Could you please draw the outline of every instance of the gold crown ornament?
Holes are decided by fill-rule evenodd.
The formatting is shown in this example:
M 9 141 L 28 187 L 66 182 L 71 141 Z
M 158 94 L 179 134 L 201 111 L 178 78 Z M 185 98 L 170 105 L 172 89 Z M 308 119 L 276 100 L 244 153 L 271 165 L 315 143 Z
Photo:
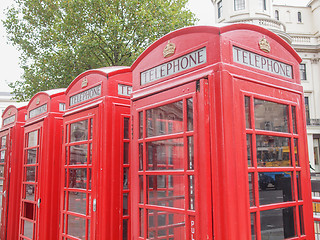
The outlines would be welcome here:
M 260 50 L 265 51 L 263 52 L 269 53 L 271 49 L 270 45 L 266 38 L 264 36 L 259 42 L 259 46 Z
M 82 80 L 81 87 L 83 88 L 87 86 L 88 86 L 88 82 L 87 78 L 85 78 Z
M 163 55 L 165 59 L 166 58 L 172 56 L 175 52 L 176 47 L 174 43 L 171 43 L 169 40 L 166 46 L 163 51 Z

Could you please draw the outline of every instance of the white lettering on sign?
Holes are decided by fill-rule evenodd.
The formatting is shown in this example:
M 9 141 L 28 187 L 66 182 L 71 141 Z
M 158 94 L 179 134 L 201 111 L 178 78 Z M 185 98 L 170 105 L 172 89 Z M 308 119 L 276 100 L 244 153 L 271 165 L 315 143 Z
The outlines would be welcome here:
M 125 85 L 121 84 L 118 84 L 118 95 L 130 96 L 132 92 L 132 86 Z
M 101 95 L 101 85 L 99 85 L 79 93 L 75 95 L 70 97 L 70 106 L 72 106 L 74 105 L 85 101 L 96 97 Z
M 206 63 L 207 61 L 206 47 L 202 48 L 182 56 L 169 62 L 160 65 L 140 73 L 140 81 L 141 85 L 142 85 L 161 79 L 166 77 L 192 68 Z
M 39 106 L 40 107 L 34 109 L 29 112 L 29 118 L 32 118 L 41 114 L 47 112 L 47 104 L 46 104 Z
M 15 121 L 15 117 L 17 116 L 13 115 L 9 117 L 4 119 L 3 121 L 3 125 L 6 125 L 14 122 Z
M 191 225 L 191 229 L 190 227 L 191 233 L 191 240 L 195 240 L 195 221 L 193 220 L 190 221 Z
M 233 61 L 241 64 L 265 71 L 269 73 L 277 74 L 278 75 L 289 78 L 293 79 L 293 71 L 292 66 L 279 61 L 274 60 L 252 52 L 233 46 Z

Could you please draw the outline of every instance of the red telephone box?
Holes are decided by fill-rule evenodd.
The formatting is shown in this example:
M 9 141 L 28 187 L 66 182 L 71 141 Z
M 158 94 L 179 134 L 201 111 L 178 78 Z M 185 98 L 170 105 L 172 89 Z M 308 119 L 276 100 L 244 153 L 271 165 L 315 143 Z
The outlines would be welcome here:
M 1 224 L 0 239 L 18 239 L 19 214 L 21 179 L 22 164 L 23 142 L 23 127 L 25 122 L 26 106 L 18 107 L 11 105 L 5 109 L 2 115 L 2 127 L 0 133 L 0 141 L 1 145 L 0 150 L 1 155 L 0 164 L 0 214 Z
M 301 59 L 293 49 L 278 36 L 265 29 L 252 25 L 237 24 L 220 27 L 190 27 L 172 32 L 152 44 L 132 65 L 133 77 L 132 112 L 133 132 L 131 173 L 132 195 L 132 229 L 133 239 L 213 239 L 217 240 L 278 239 L 314 239 L 309 166 L 307 152 L 306 129 L 303 92 L 299 76 L 299 63 Z
M 102 239 L 130 239 L 130 215 L 129 202 L 130 198 L 129 189 L 129 127 L 131 83 L 131 72 L 129 67 L 107 67 L 88 71 L 79 75 L 66 90 L 67 103 L 63 123 L 64 127 L 63 162 L 63 183 L 61 195 L 61 218 L 60 239 Z
M 62 117 L 65 107 L 65 89 L 55 89 L 35 94 L 30 101 L 27 107 L 27 118 L 24 129 L 24 142 L 22 170 L 22 178 L 20 214 L 20 232 L 19 239 L 45 240 L 54 239 L 58 239 L 59 227 L 60 180 L 62 133 Z

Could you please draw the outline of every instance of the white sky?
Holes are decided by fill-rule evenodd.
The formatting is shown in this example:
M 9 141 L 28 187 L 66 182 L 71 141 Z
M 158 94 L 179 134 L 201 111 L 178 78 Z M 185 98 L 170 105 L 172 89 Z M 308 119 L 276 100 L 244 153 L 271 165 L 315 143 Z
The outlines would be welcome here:
M 22 71 L 19 67 L 18 63 L 19 59 L 19 53 L 16 48 L 8 44 L 7 45 L 6 35 L 5 31 L 3 27 L 2 22 L 0 22 L 0 83 L 0 92 L 8 92 L 12 90 L 7 86 L 7 82 L 13 82 L 20 79 L 21 74 L 22 76 Z M 189 0 L 188 6 L 196 15 L 200 20 L 198 24 L 201 25 L 214 25 L 214 10 L 213 5 L 210 0 Z M 289 5 L 296 5 L 296 4 L 304 6 L 310 1 L 308 0 L 274 0 L 274 2 L 282 4 L 286 2 L 291 4 Z M 9 6 L 13 3 L 13 0 L 1 0 L 0 9 L 0 20 L 4 19 L 3 11 Z

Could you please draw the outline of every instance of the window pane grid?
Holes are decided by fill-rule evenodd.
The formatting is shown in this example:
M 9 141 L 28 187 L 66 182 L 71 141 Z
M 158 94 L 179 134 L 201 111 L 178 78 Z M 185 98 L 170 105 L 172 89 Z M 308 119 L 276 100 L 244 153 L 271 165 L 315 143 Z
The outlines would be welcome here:
M 270 215 L 281 219 L 285 216 L 286 220 L 289 216 L 295 220 L 290 223 L 287 222 L 282 226 L 284 229 L 278 233 L 274 233 L 274 238 L 278 234 L 282 234 L 282 238 L 288 238 L 300 236 L 300 223 L 296 221 L 299 217 L 298 205 L 303 204 L 300 196 L 301 192 L 299 175 L 301 170 L 298 159 L 298 135 L 296 131 L 295 113 L 296 107 L 289 104 L 281 104 L 282 112 L 284 114 L 282 120 L 286 123 L 280 128 L 272 128 L 272 123 L 270 130 L 264 127 L 260 124 L 256 125 L 255 120 L 259 115 L 261 121 L 264 114 L 254 115 L 256 110 L 251 108 L 254 102 L 267 103 L 268 107 L 277 106 L 272 103 L 269 104 L 267 100 L 255 100 L 256 98 L 252 96 L 245 96 L 245 110 L 247 145 L 246 155 L 248 160 L 249 198 L 250 213 L 253 214 L 250 220 L 255 219 L 251 228 L 252 239 L 263 239 L 263 233 L 269 229 L 261 229 L 265 218 L 271 214 L 276 213 L 276 215 Z M 285 162 L 284 166 L 273 167 L 259 166 L 258 161 L 258 155 L 257 146 L 265 146 L 263 145 L 257 145 L 257 139 L 263 136 L 273 139 L 278 138 L 286 139 L 286 144 L 273 149 L 275 153 L 271 159 L 275 156 L 279 157 L 280 149 L 282 156 L 286 155 L 290 163 Z M 271 186 L 275 187 L 275 192 L 282 191 L 286 192 L 283 196 L 279 195 L 276 202 L 261 201 L 259 197 L 262 193 L 269 195 L 261 190 L 261 180 L 258 176 L 262 174 L 270 175 L 273 179 L 277 178 L 278 180 L 282 179 L 280 184 L 272 186 L 270 182 L 267 187 Z M 270 148 L 274 144 L 266 144 Z M 277 213 L 282 214 L 282 217 L 278 217 Z M 279 121 L 276 125 L 281 126 Z M 267 189 L 263 191 L 270 191 L 271 189 Z M 248 102 L 250 98 L 250 105 Z M 265 139 L 263 142 L 266 143 Z

